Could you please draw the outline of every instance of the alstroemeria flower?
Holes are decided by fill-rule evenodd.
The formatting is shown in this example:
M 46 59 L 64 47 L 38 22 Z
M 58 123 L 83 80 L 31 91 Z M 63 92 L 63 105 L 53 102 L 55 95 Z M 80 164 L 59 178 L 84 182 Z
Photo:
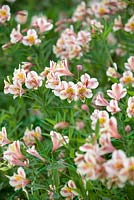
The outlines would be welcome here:
M 107 111 L 111 113 L 112 114 L 114 114 L 121 111 L 121 110 L 118 105 L 118 101 L 116 100 L 112 100 L 108 103 L 110 104 L 106 107 Z
M 86 84 L 85 86 L 82 82 L 78 82 L 76 86 L 77 99 L 80 99 L 83 103 L 85 100 L 85 98 L 91 98 L 93 94 L 92 93 L 91 88 L 90 90 L 87 86 L 86 88 Z
M 133 33 L 134 31 L 134 14 L 128 21 L 125 25 L 124 30 L 128 32 Z
M 123 77 L 120 78 L 120 83 L 123 85 L 128 85 L 128 84 L 132 85 L 133 88 L 134 86 L 134 77 L 132 72 L 130 71 L 126 71 L 123 73 Z
M 102 155 L 113 152 L 114 150 L 115 152 L 115 147 L 113 146 L 111 142 L 111 138 L 109 134 L 102 134 L 99 139 L 99 143 L 101 146 L 99 150 L 100 151 L 100 155 Z
M 51 30 L 53 28 L 53 24 L 48 21 L 46 17 L 42 16 L 41 17 L 35 16 L 32 18 L 31 26 L 35 28 L 38 28 L 40 33 L 41 33 Z
M 107 90 L 107 92 L 108 96 L 109 96 L 114 99 L 118 101 L 122 98 L 126 96 L 127 92 L 128 91 L 124 88 L 123 87 L 121 84 L 118 84 L 116 83 L 112 85 L 112 90 Z
M 64 197 L 66 197 L 66 199 L 72 199 L 76 196 L 78 196 L 78 194 L 75 190 L 77 189 L 75 184 L 73 180 L 69 180 L 67 184 L 68 185 L 66 185 L 61 189 L 60 194 Z
M 73 75 L 69 70 L 67 60 L 66 59 L 57 63 L 53 61 L 50 61 L 50 72 L 51 72 L 58 76 L 73 76 Z
M 95 96 L 94 103 L 95 105 L 100 106 L 108 106 L 109 104 L 107 100 L 100 94 L 98 94 Z
M 2 131 L 0 131 L 0 146 L 3 146 L 10 143 L 12 142 L 7 138 L 7 134 L 6 129 L 5 127 L 2 127 Z
M 26 185 L 30 183 L 30 182 L 27 178 L 26 180 L 26 175 L 24 169 L 21 167 L 19 167 L 17 171 L 17 175 L 16 173 L 12 174 L 14 175 L 9 177 L 8 175 L 9 180 L 9 184 L 16 189 L 15 190 L 15 191 L 21 189 L 21 188 L 24 189 Z
M 127 113 L 128 117 L 132 118 L 133 116 L 134 118 L 134 97 L 129 97 L 128 102 Z
M 21 41 L 23 37 L 23 36 L 20 31 L 20 25 L 18 25 L 16 30 L 14 27 L 12 31 L 10 34 L 10 40 L 12 44 L 14 44 Z
M 64 88 L 60 93 L 60 98 L 63 99 L 67 99 L 67 100 L 69 103 L 73 100 L 77 100 L 76 89 L 76 85 L 72 82 L 64 82 L 66 81 L 62 82 L 64 84 Z
M 128 160 L 125 154 L 122 150 L 115 150 L 112 155 L 112 159 L 107 161 L 104 165 L 105 170 L 106 170 L 108 182 L 107 184 L 109 189 L 110 189 L 112 185 L 115 185 L 119 187 L 123 187 L 127 179 L 127 176 L 121 177 L 120 174 L 122 174 L 122 170 L 127 166 L 128 166 Z
M 19 69 L 15 69 L 13 75 L 13 84 L 16 85 L 25 83 L 26 79 L 26 73 L 24 69 L 21 69 L 19 66 Z
M 41 156 L 40 155 L 35 148 L 34 144 L 32 147 L 26 150 L 27 152 L 28 153 L 41 160 L 44 162 L 46 160 Z
M 126 69 L 131 71 L 134 72 L 134 56 L 130 56 L 127 61 L 129 62 L 125 63 L 125 67 Z
M 89 76 L 86 72 L 84 75 L 82 75 L 80 79 L 83 84 L 89 89 L 93 89 L 97 88 L 99 84 L 96 78 L 91 78 L 90 75 Z
M 35 71 L 31 71 L 27 73 L 25 84 L 28 89 L 39 89 L 37 88 L 42 86 L 42 79 Z
M 27 32 L 27 36 L 24 36 L 22 40 L 22 43 L 27 46 L 31 46 L 34 45 L 42 43 L 41 42 L 40 38 L 39 40 L 38 37 L 37 32 L 33 29 L 29 29 Z
M 8 81 L 5 81 L 4 79 L 4 85 L 5 83 L 4 89 L 4 93 L 7 94 L 13 94 L 14 96 L 13 97 L 14 99 L 19 96 L 21 97 L 25 92 L 25 90 L 23 89 L 21 84 L 20 83 L 12 84 L 11 85 L 10 81 L 8 77 Z
M 14 141 L 11 145 L 10 143 L 6 151 L 4 151 L 3 159 L 8 161 L 10 163 L 8 164 L 22 166 L 27 166 L 27 163 L 22 161 L 26 160 L 25 159 L 25 157 L 22 153 L 20 149 L 20 142 L 18 141 Z
M 68 144 L 69 143 L 69 139 L 68 136 L 62 136 L 61 134 L 54 131 L 51 131 L 50 134 L 53 145 L 52 152 L 53 152 L 62 146 Z
M 6 23 L 5 22 L 10 20 L 11 16 L 10 11 L 10 7 L 7 5 L 3 5 L 0 9 L 0 24 Z

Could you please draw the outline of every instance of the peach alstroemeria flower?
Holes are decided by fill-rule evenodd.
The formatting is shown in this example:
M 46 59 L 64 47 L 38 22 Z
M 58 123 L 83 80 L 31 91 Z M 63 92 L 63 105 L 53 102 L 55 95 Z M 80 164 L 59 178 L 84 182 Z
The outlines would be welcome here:
M 118 84 L 116 83 L 112 85 L 112 90 L 107 90 L 107 92 L 108 96 L 109 96 L 114 99 L 118 101 L 122 98 L 126 96 L 127 92 L 128 91 L 124 88 L 123 87 L 121 84 Z
M 17 171 L 17 175 L 16 173 L 12 174 L 14 175 L 10 177 L 8 175 L 9 180 L 9 184 L 16 189 L 15 190 L 15 191 L 21 189 L 21 188 L 24 189 L 26 185 L 30 183 L 30 182 L 27 178 L 26 180 L 26 175 L 24 169 L 21 167 L 19 167 Z
M 68 144 L 69 143 L 69 139 L 68 136 L 62 136 L 61 134 L 54 131 L 51 131 L 50 134 L 53 145 L 52 152 L 53 152 L 62 146 Z
M 12 142 L 7 138 L 7 134 L 6 129 L 5 127 L 2 127 L 2 131 L 0 131 L 0 146 L 3 146 L 7 144 L 10 144 Z

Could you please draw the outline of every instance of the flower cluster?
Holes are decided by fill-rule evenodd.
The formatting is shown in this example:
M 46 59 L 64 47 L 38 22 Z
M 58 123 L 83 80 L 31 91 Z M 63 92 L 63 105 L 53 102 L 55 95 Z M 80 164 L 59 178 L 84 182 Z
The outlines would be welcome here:
M 89 48 L 89 43 L 91 39 L 91 35 L 89 31 L 82 30 L 80 31 L 76 34 L 73 29 L 73 27 L 69 28 L 68 28 L 63 31 L 60 38 L 58 40 L 56 44 L 56 46 L 54 46 L 54 53 L 55 53 L 57 57 L 59 57 L 63 59 L 67 58 L 70 59 L 75 58 L 79 58 L 83 55 L 83 51 L 87 51 Z
M 21 31 L 20 23 L 21 24 L 25 24 L 27 21 L 28 16 L 28 12 L 25 10 L 21 10 L 23 11 L 18 11 L 16 14 L 15 19 L 18 24 L 16 28 L 13 28 L 10 34 L 10 42 L 3 45 L 3 49 L 7 48 L 12 45 L 17 43 L 21 43 L 26 46 L 28 46 L 37 45 L 41 43 L 41 39 L 39 39 L 40 34 L 44 33 L 52 29 L 53 28 L 53 24 L 44 16 L 33 16 L 31 23 L 29 27 Z M 3 23 L 10 20 L 10 10 L 9 6 L 5 5 L 4 4 L 0 10 L 0 23 Z M 23 34 L 26 32 L 26 35 Z
M 8 76 L 7 79 L 8 80 L 3 82 L 5 83 L 4 92 L 6 94 L 10 94 L 15 95 L 12 97 L 16 98 L 18 96 L 22 96 L 26 91 L 23 87 L 24 84 L 27 89 L 35 89 L 35 90 L 42 86 L 42 80 L 41 76 L 38 75 L 35 71 L 31 71 L 30 68 L 32 65 L 32 63 L 28 62 L 23 62 L 22 65 L 19 66 L 19 69 L 15 69 L 13 74 L 13 78 L 12 79 L 13 83 L 12 84 Z
M 44 73 L 45 76 L 46 74 L 46 87 L 52 89 L 54 94 L 62 99 L 68 99 L 66 100 L 70 103 L 73 100 L 77 101 L 78 100 L 85 101 L 85 98 L 91 98 L 92 96 L 92 90 L 90 89 L 94 89 L 98 87 L 98 82 L 96 78 L 92 78 L 87 74 L 82 75 L 80 79 L 82 81 L 77 82 L 77 84 L 76 84 L 73 82 L 69 81 L 69 82 L 60 80 L 60 76 L 69 76 L 73 75 L 69 72 L 67 61 L 65 59 L 65 61 L 57 63 L 53 62 L 54 61 L 50 62 L 50 68 L 45 68 Z M 45 73 L 46 72 L 48 73 Z
M 82 154 L 76 153 L 75 163 L 77 166 L 77 172 L 86 180 L 84 181 L 100 179 L 99 180 L 103 183 L 107 182 L 106 183 L 109 190 L 112 186 L 116 187 L 120 187 L 120 188 L 124 187 L 125 183 L 129 180 L 129 183 L 133 185 L 134 181 L 133 170 L 134 172 L 134 157 L 127 157 L 123 151 L 121 150 L 116 150 L 112 147 L 111 149 L 111 144 L 107 144 L 108 140 L 105 140 L 105 138 L 101 139 L 101 144 L 105 146 L 103 146 L 105 150 L 111 150 L 109 151 L 105 151 L 105 153 L 101 154 L 101 151 L 98 143 L 93 144 L 89 143 L 87 143 L 80 147 L 80 150 L 84 153 Z M 107 160 L 101 155 L 104 155 L 109 152 L 112 151 L 112 158 L 108 160 Z
M 15 190 L 24 189 L 25 186 L 31 182 L 26 178 L 26 177 L 24 169 L 21 167 L 28 167 L 29 165 L 29 159 L 22 153 L 22 149 L 27 153 L 39 159 L 43 162 L 47 162 L 46 161 L 39 153 L 36 149 L 35 147 L 36 143 L 36 140 L 40 141 L 44 140 L 43 139 L 41 132 L 41 128 L 40 127 L 36 127 L 35 130 L 30 130 L 27 128 L 22 139 L 23 139 L 24 143 L 23 142 L 19 140 L 11 142 L 7 137 L 6 127 L 3 127 L 1 132 L 0 133 L 0 145 L 1 147 L 8 145 L 8 146 L 5 150 L 5 147 L 3 149 L 3 159 L 8 162 L 9 165 L 14 166 L 20 166 L 18 169 L 18 174 L 14 174 L 13 176 L 7 177 L 10 179 L 9 184 L 14 187 L 15 187 Z M 68 136 L 62 136 L 61 134 L 51 130 L 50 135 L 53 147 L 52 148 L 52 152 L 56 151 L 59 148 L 69 143 L 69 139 Z
M 132 34 L 134 31 L 134 14 L 133 17 L 132 15 L 130 19 L 127 20 L 129 21 L 125 24 L 123 24 L 121 17 L 122 16 L 118 16 L 116 19 L 115 17 L 113 29 L 114 31 L 123 30 Z

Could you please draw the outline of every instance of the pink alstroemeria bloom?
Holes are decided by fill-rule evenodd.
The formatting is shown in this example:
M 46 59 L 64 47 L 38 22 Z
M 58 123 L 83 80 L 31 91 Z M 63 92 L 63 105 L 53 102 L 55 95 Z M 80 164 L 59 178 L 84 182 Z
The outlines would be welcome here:
M 15 85 L 10 83 L 10 81 L 8 77 L 8 81 L 5 81 L 4 79 L 4 85 L 5 83 L 4 89 L 4 93 L 7 94 L 13 94 L 14 96 L 13 97 L 14 99 L 19 96 L 21 97 L 25 92 L 25 90 L 23 89 L 21 84 L 20 83 L 16 83 Z
M 76 85 L 76 86 L 77 99 L 80 99 L 83 103 L 85 100 L 85 98 L 91 98 L 93 95 L 91 89 L 90 89 L 85 85 L 81 82 L 78 82 Z
M 82 75 L 80 79 L 83 84 L 89 89 L 93 89 L 97 88 L 99 84 L 96 78 L 90 78 L 90 74 L 89 76 L 86 72 L 84 75 Z
M 38 158 L 44 162 L 46 160 L 41 156 L 40 155 L 35 148 L 34 144 L 32 147 L 26 150 L 28 153 L 36 157 L 37 158 Z
M 7 5 L 3 5 L 0 9 L 0 24 L 6 23 L 5 22 L 10 20 L 11 16 L 10 11 L 10 7 Z
M 23 37 L 23 36 L 20 31 L 20 25 L 18 25 L 16 30 L 14 27 L 12 31 L 10 34 L 10 41 L 13 45 L 14 44 L 21 41 Z
M 22 161 L 26 160 L 25 159 L 25 157 L 22 153 L 20 149 L 20 142 L 18 141 L 14 141 L 11 145 L 10 143 L 6 151 L 4 151 L 3 158 L 9 162 L 9 164 L 13 165 L 26 166 L 28 165 Z
M 19 69 L 15 69 L 13 75 L 13 84 L 16 85 L 25 83 L 26 79 L 26 73 L 24 69 L 21 69 L 19 66 Z
M 107 92 L 108 96 L 109 96 L 114 99 L 118 101 L 122 98 L 126 96 L 127 92 L 126 88 L 123 88 L 122 84 L 119 83 L 119 84 L 116 83 L 112 85 L 112 90 L 107 90 Z
M 76 90 L 76 86 L 73 82 L 69 81 L 71 82 L 64 82 L 66 81 L 62 82 L 64 84 L 64 88 L 61 92 L 60 90 L 60 98 L 63 99 L 67 99 L 67 100 L 69 103 L 73 100 L 77 100 Z
M 24 169 L 21 167 L 19 167 L 17 171 L 17 175 L 16 173 L 12 174 L 14 175 L 9 177 L 8 175 L 9 180 L 9 184 L 16 189 L 15 190 L 15 191 L 21 189 L 21 188 L 24 189 L 26 185 L 30 183 L 30 182 L 27 178 L 26 180 L 26 175 Z
M 111 142 L 111 138 L 109 134 L 102 134 L 99 139 L 99 144 L 101 145 L 100 150 L 100 155 L 102 155 L 113 152 L 114 150 L 115 152 L 115 147 L 113 146 Z
M 116 100 L 110 100 L 110 102 L 108 106 L 106 107 L 107 111 L 111 113 L 112 115 L 116 113 L 121 111 L 121 110 L 118 105 L 118 101 Z
M 108 183 L 108 188 L 110 189 L 112 185 L 115 185 L 119 187 L 123 187 L 125 182 L 126 182 L 127 178 L 127 176 L 121 176 L 122 172 L 123 169 L 128 166 L 128 159 L 125 154 L 122 150 L 115 150 L 112 155 L 112 159 L 107 161 L 104 165 L 105 170 L 107 174 L 106 177 L 107 175 Z
M 100 94 L 97 94 L 97 95 L 94 100 L 95 105 L 100 106 L 108 106 L 109 104 L 107 100 Z
M 2 127 L 2 131 L 0 131 L 0 146 L 3 146 L 7 144 L 10 144 L 12 142 L 7 138 L 7 134 L 6 129 L 5 127 Z
M 38 37 L 36 30 L 32 29 L 29 29 L 27 32 L 27 36 L 24 36 L 22 40 L 22 43 L 27 46 L 31 46 L 34 45 L 42 43 L 41 42 L 40 38 L 39 40 Z
M 60 194 L 64 197 L 66 197 L 66 199 L 72 199 L 76 196 L 78 196 L 78 194 L 75 190 L 77 189 L 75 184 L 73 180 L 69 180 L 67 184 L 68 185 L 66 185 L 61 189 Z
M 117 127 L 117 121 L 115 117 L 111 117 L 109 120 L 108 127 L 108 132 L 109 132 L 111 137 L 119 139 L 121 138 L 121 136 L 118 132 Z
M 73 75 L 69 70 L 67 59 L 66 59 L 62 61 L 60 61 L 57 63 L 53 61 L 50 61 L 50 72 L 53 72 L 55 75 L 60 76 L 73 76 Z
M 134 95 L 133 97 L 129 97 L 128 101 L 127 114 L 129 118 L 130 118 L 134 117 Z
M 42 86 L 42 79 L 35 71 L 31 71 L 27 73 L 25 84 L 28 89 L 35 89 L 35 90 Z
M 41 16 L 42 17 L 34 16 L 32 19 L 31 26 L 35 28 L 38 28 L 40 33 L 41 33 L 51 30 L 53 28 L 53 24 L 49 22 L 46 18 L 47 17 Z
M 126 69 L 131 71 L 134 72 L 134 56 L 130 56 L 127 61 L 129 62 L 125 63 L 125 67 Z
M 61 134 L 54 131 L 51 131 L 50 134 L 53 145 L 52 152 L 53 152 L 62 146 L 68 144 L 69 143 L 69 139 L 68 136 L 62 136 Z

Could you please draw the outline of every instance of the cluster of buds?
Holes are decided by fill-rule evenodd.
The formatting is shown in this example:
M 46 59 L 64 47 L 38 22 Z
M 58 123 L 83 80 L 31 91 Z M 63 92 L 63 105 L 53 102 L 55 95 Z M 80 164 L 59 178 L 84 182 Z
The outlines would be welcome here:
M 121 17 L 122 16 L 118 16 L 116 19 L 115 17 L 113 29 L 114 31 L 123 30 L 130 33 L 134 33 L 134 14 L 129 20 L 128 18 L 128 22 L 125 24 L 123 24 Z
M 9 21 L 11 17 L 10 8 L 8 5 L 3 5 L 0 9 L 0 24 L 3 24 L 7 21 Z
M 19 66 L 19 69 L 15 69 L 13 74 L 13 78 L 12 79 L 13 83 L 12 84 L 8 76 L 7 79 L 8 80 L 3 82 L 5 83 L 4 92 L 6 94 L 10 94 L 14 95 L 13 97 L 15 98 L 19 96 L 22 96 L 26 91 L 27 90 L 23 89 L 23 85 L 25 85 L 25 88 L 30 89 L 35 89 L 35 90 L 42 86 L 42 80 L 41 76 L 38 75 L 35 71 L 31 71 L 30 68 L 33 64 L 29 62 L 23 62 L 22 65 Z
M 53 50 L 57 57 L 59 57 L 63 59 L 67 58 L 68 59 L 79 58 L 83 55 L 83 51 L 88 51 L 89 47 L 89 43 L 91 39 L 91 35 L 89 31 L 82 30 L 80 31 L 76 34 L 73 29 L 73 27 L 65 29 L 61 34 L 61 36 L 58 40 L 56 44 L 56 45 Z
M 84 102 L 85 100 L 85 98 L 91 98 L 93 94 L 92 93 L 92 89 L 93 89 L 97 88 L 99 84 L 96 78 L 92 78 L 87 74 L 82 75 L 80 79 L 82 81 L 77 82 L 77 84 L 73 83 L 75 82 L 68 81 L 70 82 L 65 81 L 61 81 L 60 78 L 62 76 L 72 76 L 72 74 L 69 70 L 68 67 L 67 60 L 56 63 L 52 61 L 50 61 L 50 68 L 45 68 L 44 72 L 41 73 L 42 76 L 47 79 L 46 82 L 46 87 L 52 89 L 53 93 L 61 99 L 68 99 L 66 100 L 70 103 L 73 100 L 77 101 L 79 99 Z

